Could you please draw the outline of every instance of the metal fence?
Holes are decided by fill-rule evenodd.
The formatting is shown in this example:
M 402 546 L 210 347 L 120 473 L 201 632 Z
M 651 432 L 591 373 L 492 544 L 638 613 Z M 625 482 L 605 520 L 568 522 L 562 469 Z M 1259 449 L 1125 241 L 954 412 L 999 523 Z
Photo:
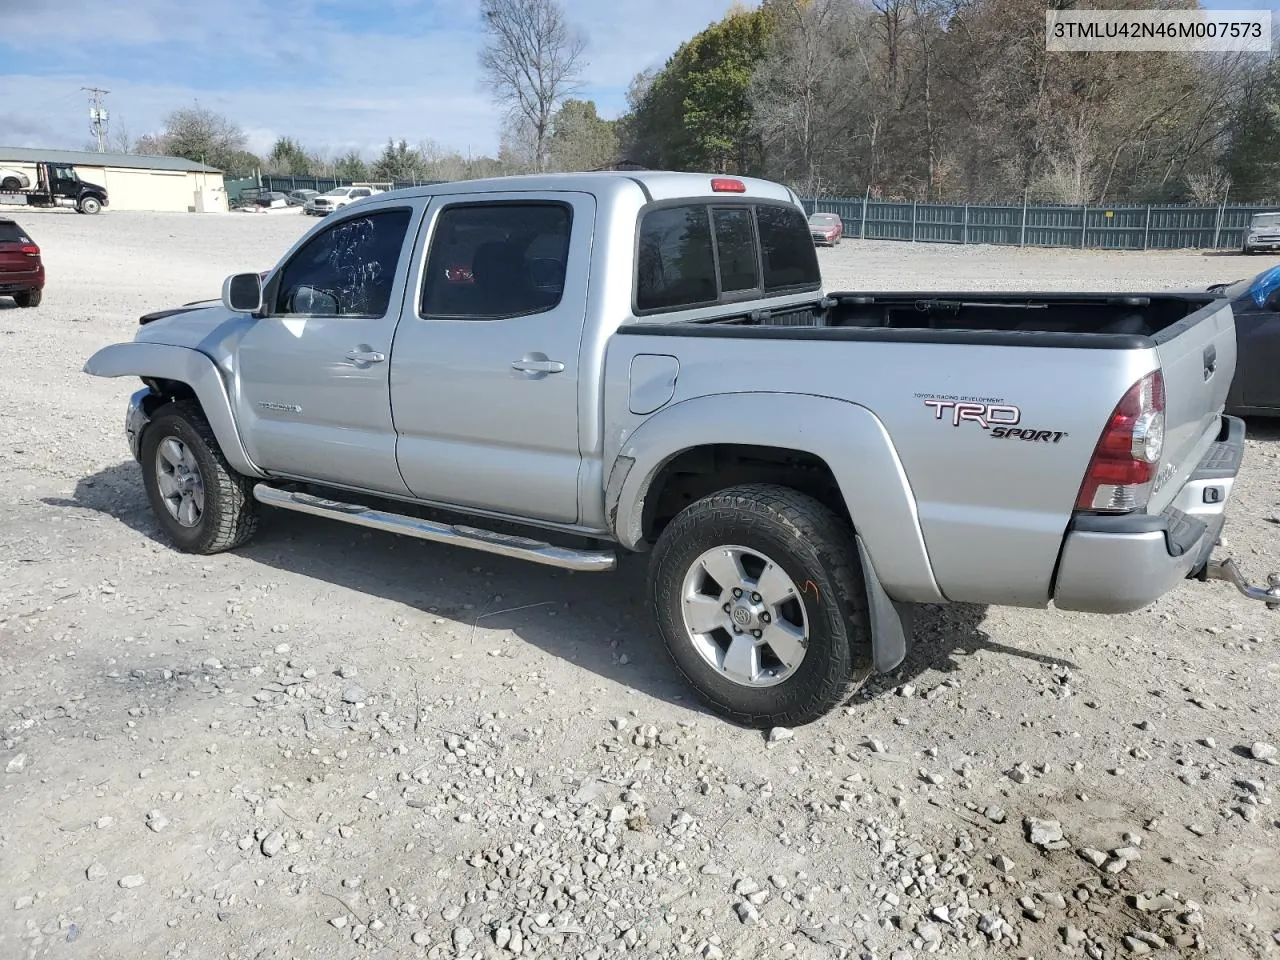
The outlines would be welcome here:
M 1130 250 L 1199 248 L 1206 249 L 1240 249 L 1251 215 L 1280 208 L 1257 205 L 1211 206 L 1187 205 L 1113 205 L 985 204 L 953 205 L 872 200 L 865 198 L 801 198 L 807 212 L 832 212 L 842 217 L 844 237 L 925 242 Z M 225 181 L 229 200 L 236 202 L 247 187 L 286 192 L 298 189 L 328 190 L 353 184 L 351 180 L 321 177 L 265 175 Z M 442 180 L 395 180 L 395 188 L 435 184 Z
M 1252 214 L 1278 209 L 1266 206 L 1126 205 L 1110 206 L 1042 205 L 953 205 L 882 201 L 859 198 L 803 198 L 806 211 L 838 213 L 844 225 L 843 237 L 953 243 L 1130 250 L 1201 248 L 1214 249 L 1240 249 Z

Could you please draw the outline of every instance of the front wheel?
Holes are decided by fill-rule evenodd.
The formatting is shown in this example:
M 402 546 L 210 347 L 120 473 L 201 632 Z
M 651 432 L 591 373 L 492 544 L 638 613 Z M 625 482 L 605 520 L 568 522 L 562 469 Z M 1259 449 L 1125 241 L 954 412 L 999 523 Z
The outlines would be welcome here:
M 0 191 L 5 192 L 16 192 L 22 189 L 22 183 L 16 178 L 12 177 L 8 177 L 0 182 Z
M 89 215 L 95 215 L 99 213 L 101 209 L 101 203 L 95 197 L 84 197 L 79 204 L 79 212 Z
M 257 504 L 252 496 L 250 480 L 234 472 L 228 464 L 209 425 L 196 403 L 181 400 L 161 408 L 143 431 L 140 454 L 144 483 L 150 503 L 162 530 L 178 548 L 188 553 L 211 554 L 228 550 L 245 543 L 257 529 Z
M 649 570 L 651 599 L 668 654 L 701 698 L 716 712 L 754 727 L 803 724 L 816 720 L 853 693 L 871 672 L 870 623 L 860 563 L 849 526 L 819 501 L 788 488 L 766 484 L 746 484 L 726 489 L 689 505 L 667 525 L 655 546 Z

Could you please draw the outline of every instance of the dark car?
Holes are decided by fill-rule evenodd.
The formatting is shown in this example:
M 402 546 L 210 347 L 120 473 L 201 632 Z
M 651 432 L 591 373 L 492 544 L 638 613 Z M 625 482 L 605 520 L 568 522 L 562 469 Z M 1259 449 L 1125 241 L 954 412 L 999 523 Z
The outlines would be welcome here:
M 1280 417 L 1280 265 L 1264 271 L 1253 278 L 1210 286 L 1208 291 L 1230 297 L 1237 337 L 1237 355 L 1236 370 L 1226 403 L 1228 414 Z
M 289 206 L 305 206 L 308 201 L 320 195 L 319 191 L 308 189 L 295 189 L 288 193 L 286 199 Z
M 11 296 L 18 307 L 35 307 L 40 304 L 45 283 L 45 270 L 42 262 L 40 248 L 14 220 L 0 216 L 0 296 Z

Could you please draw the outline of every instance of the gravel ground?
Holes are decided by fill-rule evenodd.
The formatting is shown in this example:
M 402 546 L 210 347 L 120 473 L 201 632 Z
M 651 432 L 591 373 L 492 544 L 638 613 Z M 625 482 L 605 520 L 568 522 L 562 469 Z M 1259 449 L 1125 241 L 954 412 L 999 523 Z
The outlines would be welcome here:
M 139 312 L 214 295 L 227 272 L 266 268 L 312 221 L 294 214 L 205 216 L 47 213 L 22 217 L 44 249 L 51 281 L 40 310 L 0 309 L 0 956 L 121 958 L 486 957 L 917 958 L 923 956 L 1258 956 L 1280 952 L 1280 820 L 1277 813 L 1277 619 L 1220 584 L 1183 586 L 1147 611 L 1116 617 L 962 606 L 927 609 L 909 661 L 820 723 L 763 737 L 702 713 L 664 659 L 641 602 L 642 562 L 628 561 L 614 576 L 573 575 L 293 515 L 269 515 L 247 549 L 206 559 L 177 553 L 160 541 L 120 429 L 129 382 L 89 379 L 79 368 L 97 346 L 130 337 Z M 831 288 L 1151 288 L 1196 285 L 1255 272 L 1265 263 L 1191 253 L 1133 255 L 849 242 L 820 254 Z M 1250 575 L 1278 568 L 1279 428 L 1255 422 L 1226 533 Z

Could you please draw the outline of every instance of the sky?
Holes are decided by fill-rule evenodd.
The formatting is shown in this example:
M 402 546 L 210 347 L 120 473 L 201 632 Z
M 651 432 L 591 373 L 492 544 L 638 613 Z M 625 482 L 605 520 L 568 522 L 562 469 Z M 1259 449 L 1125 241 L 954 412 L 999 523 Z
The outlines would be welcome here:
M 246 131 L 249 149 L 265 153 L 278 136 L 291 135 L 308 147 L 337 154 L 353 148 L 371 157 L 392 137 L 416 144 L 425 139 L 464 153 L 495 154 L 503 110 L 482 87 L 476 58 L 482 41 L 476 0 L 57 0 L 55 34 L 50 36 L 47 0 L 0 0 L 0 145 L 81 149 L 91 141 L 87 87 L 105 88 L 112 135 L 124 130 L 132 138 L 160 129 L 166 112 L 195 103 L 228 116 Z M 587 36 L 587 67 L 579 95 L 595 100 L 603 116 L 614 117 L 624 109 L 626 87 L 639 70 L 663 64 L 679 44 L 724 15 L 733 0 L 561 0 L 571 22 Z

